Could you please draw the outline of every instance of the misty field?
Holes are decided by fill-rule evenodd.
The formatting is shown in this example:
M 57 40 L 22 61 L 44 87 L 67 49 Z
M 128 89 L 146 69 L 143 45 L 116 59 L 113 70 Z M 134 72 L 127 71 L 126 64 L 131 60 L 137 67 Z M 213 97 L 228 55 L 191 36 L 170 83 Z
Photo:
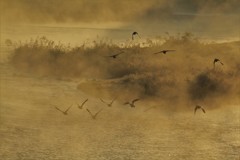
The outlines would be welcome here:
M 239 156 L 240 141 L 239 136 L 239 115 L 240 77 L 239 42 L 219 43 L 202 43 L 189 33 L 185 33 L 177 36 L 172 36 L 151 40 L 132 40 L 117 44 L 105 39 L 85 42 L 78 46 L 73 46 L 54 41 L 45 37 L 41 37 L 24 42 L 15 42 L 10 39 L 6 40 L 6 50 L 2 50 L 8 55 L 8 61 L 0 63 L 1 106 L 0 127 L 0 157 L 6 160 L 42 159 L 51 160 L 64 160 L 68 159 L 75 160 L 157 160 L 161 159 L 168 160 L 204 160 L 209 159 L 238 160 Z M 205 115 L 200 109 L 194 114 L 195 105 L 200 105 L 206 110 Z M 133 107 L 123 104 L 134 99 L 139 99 Z M 164 49 L 176 50 L 165 54 L 153 54 Z M 223 65 L 218 62 L 214 66 L 212 61 L 216 58 L 220 59 Z M 83 107 L 79 107 L 85 100 L 86 102 Z M 115 100 L 110 108 L 108 104 Z M 119 54 L 116 58 L 110 57 Z
M 12 44 L 15 48 L 10 58 L 10 63 L 17 69 L 36 76 L 45 77 L 62 80 L 71 81 L 82 80 L 76 88 L 96 97 L 100 96 L 110 99 L 114 97 L 123 100 L 130 96 L 142 98 L 146 100 L 171 106 L 175 104 L 180 105 L 173 108 L 180 109 L 197 104 L 203 103 L 212 108 L 236 103 L 240 94 L 239 84 L 240 72 L 239 47 L 240 41 L 225 43 L 205 43 L 201 42 L 190 33 L 184 33 L 175 36 L 169 35 L 153 40 L 147 39 L 144 41 L 129 41 L 119 44 L 114 44 L 110 40 L 98 39 L 94 41 L 85 43 L 79 46 L 72 47 L 71 44 L 66 45 L 50 40 L 45 37 L 41 37 L 22 43 L 20 42 Z M 165 54 L 160 53 L 153 54 L 165 49 L 176 50 Z M 223 64 L 216 63 L 214 68 L 213 60 L 216 58 L 220 59 Z M 110 56 L 120 53 L 116 58 Z
M 239 0 L 88 0 L 0 0 L 0 160 L 240 160 L 240 17 Z

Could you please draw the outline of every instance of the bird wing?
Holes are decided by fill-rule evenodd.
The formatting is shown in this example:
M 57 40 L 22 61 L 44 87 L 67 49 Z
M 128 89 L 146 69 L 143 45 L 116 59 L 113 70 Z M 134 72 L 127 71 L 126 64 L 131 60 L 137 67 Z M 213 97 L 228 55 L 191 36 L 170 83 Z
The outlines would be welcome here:
M 131 104 L 129 102 L 125 102 L 124 105 Z
M 105 57 L 114 57 L 114 58 L 119 55 L 123 53 L 124 52 L 121 52 L 119 53 L 113 55 L 107 56 Z
M 69 112 L 68 111 L 72 106 L 71 104 L 68 108 L 68 110 L 67 108 L 65 112 Z
M 63 113 L 63 111 L 59 109 L 59 108 L 55 106 L 55 108 L 59 111 Z
M 161 50 L 161 51 L 153 53 L 154 54 L 162 53 L 167 52 L 174 51 L 176 50 Z
M 125 52 L 121 52 L 117 54 L 114 55 L 117 56 L 124 53 Z
M 131 102 L 134 104 L 135 102 L 141 100 L 139 99 L 135 99 Z
M 91 114 L 90 110 L 86 109 L 91 116 L 92 117 L 93 117 L 92 112 Z
M 82 108 L 84 104 L 89 100 L 87 99 L 81 104 L 81 108 Z
M 224 65 L 221 61 L 219 62 L 223 65 Z
M 194 113 L 195 115 L 198 108 L 198 106 L 196 106 L 194 110 Z
M 108 103 L 104 101 L 100 98 L 100 99 L 103 103 L 108 104 Z
M 202 108 L 201 108 L 204 113 L 206 113 L 206 111 Z
M 177 50 L 164 50 L 167 52 L 175 51 Z
M 157 52 L 153 53 L 154 54 L 162 53 L 162 51 Z
M 100 109 L 94 116 L 95 117 L 104 109 Z
M 112 103 L 118 98 L 115 98 L 111 101 L 110 105 L 114 104 Z

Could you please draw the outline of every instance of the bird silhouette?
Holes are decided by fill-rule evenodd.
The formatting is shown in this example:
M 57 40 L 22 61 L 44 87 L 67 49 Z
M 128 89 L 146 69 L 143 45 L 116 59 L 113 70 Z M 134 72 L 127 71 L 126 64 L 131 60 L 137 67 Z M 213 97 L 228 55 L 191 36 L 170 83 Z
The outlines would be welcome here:
M 153 54 L 156 54 L 161 53 L 166 54 L 168 52 L 172 52 L 176 50 L 162 50 Z
M 136 31 L 132 33 L 132 40 L 134 40 L 134 36 L 136 35 L 140 38 L 141 38 L 138 33 L 138 31 L 137 33 Z
M 194 114 L 196 114 L 196 112 L 199 108 L 200 109 L 204 112 L 202 113 L 206 113 L 206 112 L 200 105 L 196 105 L 195 109 L 194 110 Z
M 219 62 L 221 65 L 225 65 L 217 58 L 215 58 L 213 62 L 214 69 L 215 67 L 215 63 Z
M 64 111 L 60 109 L 56 106 L 55 107 L 56 109 L 65 115 L 69 115 L 68 114 L 69 109 L 73 106 L 72 105 L 70 106 Z
M 78 108 L 81 109 L 82 109 L 84 105 L 88 100 L 87 98 L 80 106 L 78 103 Z
M 101 109 L 96 113 L 93 115 L 89 109 L 86 109 L 92 118 L 93 119 L 95 120 L 97 116 L 103 109 Z
M 133 104 L 141 99 L 135 99 L 130 102 L 125 102 L 124 105 L 130 105 L 130 107 L 134 108 L 135 106 L 135 104 Z
M 124 53 L 124 51 L 120 51 L 122 52 L 112 55 L 106 57 L 114 58 L 114 59 L 118 57 L 119 55 Z
M 114 99 L 109 103 L 106 102 L 100 98 L 100 100 L 108 106 L 108 107 L 112 107 L 113 102 L 117 99 L 116 98 Z

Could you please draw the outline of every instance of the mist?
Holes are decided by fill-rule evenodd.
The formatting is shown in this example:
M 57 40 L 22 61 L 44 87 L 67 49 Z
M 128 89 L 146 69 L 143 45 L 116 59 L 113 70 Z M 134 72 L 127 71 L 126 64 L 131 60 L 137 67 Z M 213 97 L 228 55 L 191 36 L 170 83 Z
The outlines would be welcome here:
M 97 1 L 98 0 L 88 1 L 83 0 L 79 1 L 73 0 L 67 2 L 63 0 L 53 1 L 44 0 L 42 1 L 38 0 L 34 1 L 24 0 L 14 0 L 10 1 L 4 0 L 1 3 L 1 14 L 2 22 L 7 24 L 10 23 L 43 24 L 57 24 L 75 26 L 80 26 L 84 24 L 89 27 L 93 25 L 97 27 L 104 27 L 106 28 L 115 24 L 114 27 L 121 29 L 125 28 L 142 32 L 146 36 L 157 36 L 161 33 L 166 31 L 175 33 L 188 31 L 195 33 L 199 36 L 205 37 L 224 38 L 232 39 L 239 35 L 239 27 L 240 23 L 239 16 L 240 12 L 238 7 L 240 2 L 236 0 L 224 1 L 220 1 L 216 0 L 204 2 L 181 0 L 173 0 L 169 1 L 165 0 L 135 1 L 113 1 L 109 0 Z
M 0 0 L 1 23 L 0 32 L 0 141 L 0 157 L 7 160 L 32 159 L 68 159 L 77 160 L 81 159 L 116 160 L 124 159 L 139 160 L 182 160 L 191 159 L 198 160 L 217 159 L 226 160 L 239 158 L 240 139 L 239 138 L 240 72 L 239 45 L 240 47 L 239 30 L 240 1 L 236 0 L 191 1 L 187 0 L 123 0 L 119 1 L 107 0 Z M 127 104 L 136 99 L 135 107 Z M 132 37 L 132 32 L 138 32 L 139 36 Z M 160 50 L 172 50 L 164 54 Z M 84 102 L 84 106 L 79 107 Z
M 239 41 L 224 43 L 203 43 L 199 41 L 190 33 L 184 33 L 179 35 L 170 35 L 156 41 L 127 41 L 126 43 L 116 44 L 104 39 L 97 39 L 89 43 L 84 43 L 78 46 L 73 46 L 54 41 L 45 37 L 41 37 L 23 42 L 17 42 L 6 39 L 6 43 L 10 49 L 7 63 L 0 63 L 1 71 L 1 128 L 2 144 L 0 148 L 1 157 L 15 159 L 26 159 L 38 157 L 49 159 L 69 159 L 89 158 L 96 159 L 118 159 L 119 156 L 134 159 L 148 159 L 148 157 L 168 159 L 183 159 L 196 157 L 191 153 L 193 149 L 199 151 L 205 150 L 203 155 L 201 151 L 197 159 L 207 159 L 210 155 L 219 159 L 230 158 L 237 158 L 239 147 L 237 127 L 239 126 L 239 97 L 240 93 L 239 86 L 240 70 L 239 53 Z M 123 104 L 136 98 L 140 99 L 134 108 Z M 197 104 L 205 108 L 206 114 L 199 110 L 194 115 L 194 109 Z M 95 120 L 91 118 L 86 109 L 90 110 L 94 114 L 102 110 Z M 71 107 L 66 116 L 57 110 L 56 106 L 63 110 Z M 161 49 L 171 49 L 176 50 L 166 54 L 158 53 Z M 100 98 L 109 103 L 115 98 L 114 104 L 110 107 L 100 101 Z M 78 109 L 78 105 L 88 98 L 88 101 L 82 109 Z M 214 68 L 213 62 L 214 58 L 219 58 L 224 65 L 216 63 Z M 116 58 L 108 57 L 121 52 L 124 52 Z M 188 147 L 178 147 L 179 143 Z M 211 147 L 212 151 L 207 152 Z
M 205 44 L 199 41 L 192 35 L 187 32 L 179 36 L 169 36 L 164 39 L 157 42 L 150 41 L 146 42 L 127 42 L 121 45 L 116 44 L 100 39 L 92 42 L 92 46 L 85 46 L 85 44 L 76 47 L 72 47 L 57 43 L 44 37 L 21 44 L 16 43 L 15 49 L 10 58 L 11 64 L 20 70 L 24 71 L 37 76 L 69 81 L 76 81 L 79 79 L 84 80 L 75 87 L 97 98 L 101 95 L 104 98 L 111 99 L 116 96 L 120 101 L 124 101 L 128 97 L 139 97 L 156 105 L 160 102 L 168 106 L 172 106 L 176 103 L 175 110 L 190 109 L 185 106 L 194 106 L 194 104 L 203 103 L 210 106 L 212 109 L 220 107 L 230 103 L 237 103 L 239 94 L 238 85 L 239 71 L 238 48 L 239 42 L 233 42 L 222 44 Z M 152 54 L 159 51 L 164 48 L 177 50 L 166 54 Z M 213 60 L 218 57 L 224 64 L 217 63 L 213 67 Z M 115 58 L 109 56 L 123 52 L 119 57 Z

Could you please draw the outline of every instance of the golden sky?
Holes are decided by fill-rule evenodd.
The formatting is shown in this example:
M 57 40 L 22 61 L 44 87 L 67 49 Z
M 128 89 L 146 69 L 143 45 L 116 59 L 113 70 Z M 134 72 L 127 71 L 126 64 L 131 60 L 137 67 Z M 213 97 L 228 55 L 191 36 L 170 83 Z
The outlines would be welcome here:
M 240 22 L 240 0 L 208 0 L 204 1 L 194 0 L 120 0 L 44 0 L 1 0 L 1 21 L 7 23 L 22 23 L 45 24 L 54 23 L 69 24 L 92 23 L 115 23 L 122 24 L 122 26 L 130 28 L 145 28 L 151 30 L 158 29 L 167 30 L 165 29 L 174 30 L 184 30 L 188 31 L 195 30 L 199 32 L 202 32 L 207 30 L 211 32 L 222 32 L 234 34 L 239 34 Z

